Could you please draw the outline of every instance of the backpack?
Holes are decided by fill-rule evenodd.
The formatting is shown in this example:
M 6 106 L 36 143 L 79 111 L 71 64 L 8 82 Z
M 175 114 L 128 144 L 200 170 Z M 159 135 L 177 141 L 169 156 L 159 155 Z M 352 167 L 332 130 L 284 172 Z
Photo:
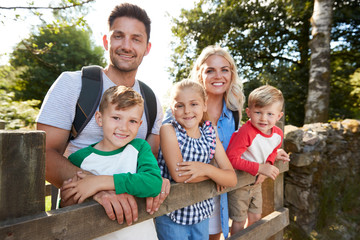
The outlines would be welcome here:
M 102 94 L 103 89 L 102 68 L 98 66 L 88 66 L 82 68 L 82 85 L 80 94 L 76 105 L 75 116 L 72 127 L 70 135 L 70 139 L 75 139 L 82 131 L 91 119 L 95 112 L 100 102 Z M 140 89 L 141 94 L 144 100 L 144 109 L 147 122 L 147 132 L 146 139 L 149 135 L 153 127 L 156 117 L 157 113 L 157 109 L 156 98 L 154 93 L 151 88 L 141 81 L 139 81 Z

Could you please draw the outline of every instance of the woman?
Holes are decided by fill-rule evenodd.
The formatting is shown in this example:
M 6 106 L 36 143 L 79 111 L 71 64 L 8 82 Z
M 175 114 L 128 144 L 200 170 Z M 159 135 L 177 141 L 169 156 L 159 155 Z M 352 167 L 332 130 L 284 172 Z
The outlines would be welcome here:
M 202 52 L 196 61 L 192 70 L 191 78 L 203 85 L 208 95 L 207 106 L 207 118 L 213 123 L 214 127 L 217 131 L 218 136 L 223 145 L 224 149 L 226 150 L 233 132 L 238 129 L 238 119 L 241 119 L 241 112 L 245 98 L 243 92 L 243 85 L 237 73 L 237 68 L 233 59 L 226 50 L 218 46 L 207 46 Z M 229 231 L 228 220 L 227 193 L 214 197 L 215 209 L 214 213 L 210 219 L 209 230 L 210 235 L 208 239 L 219 239 L 222 231 L 226 239 Z

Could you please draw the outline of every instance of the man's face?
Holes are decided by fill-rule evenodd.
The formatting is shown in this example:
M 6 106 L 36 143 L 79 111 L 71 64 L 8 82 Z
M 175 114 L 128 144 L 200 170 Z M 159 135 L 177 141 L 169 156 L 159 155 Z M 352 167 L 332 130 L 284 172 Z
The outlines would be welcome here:
M 147 36 L 145 26 L 142 22 L 136 19 L 132 18 L 124 17 L 120 17 L 115 19 L 108 35 L 106 38 L 104 36 L 104 45 L 105 49 L 109 51 L 110 61 L 110 65 L 121 71 L 128 72 L 136 71 L 139 65 L 141 64 L 143 57 L 149 53 L 151 46 L 151 44 L 147 42 Z

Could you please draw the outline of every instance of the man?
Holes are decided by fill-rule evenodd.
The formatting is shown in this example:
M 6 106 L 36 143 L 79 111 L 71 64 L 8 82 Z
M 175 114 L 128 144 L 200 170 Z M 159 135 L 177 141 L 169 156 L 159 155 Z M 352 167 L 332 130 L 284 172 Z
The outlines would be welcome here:
M 45 98 L 37 120 L 37 129 L 46 131 L 46 179 L 58 188 L 66 181 L 70 181 L 80 169 L 70 163 L 66 157 L 77 150 L 85 147 L 102 139 L 102 130 L 96 123 L 93 117 L 76 139 L 68 141 L 72 123 L 74 119 L 75 107 L 81 88 L 81 72 L 63 72 L 50 89 Z M 109 65 L 103 71 L 103 91 L 112 86 L 119 85 L 130 87 L 139 92 L 139 83 L 135 78 L 138 67 L 141 63 L 144 56 L 148 54 L 151 48 L 150 37 L 150 25 L 151 21 L 144 10 L 135 5 L 125 3 L 115 7 L 108 19 L 109 33 L 103 37 L 104 48 L 109 52 Z M 103 191 L 93 196 L 105 209 L 108 216 L 112 220 L 116 219 L 121 224 L 125 216 L 127 224 L 132 224 L 137 218 L 137 207 L 134 197 L 128 194 L 117 195 L 110 191 Z M 146 139 L 156 157 L 159 146 L 159 130 L 162 119 L 162 109 L 157 98 L 157 116 L 150 135 Z M 169 182 L 164 181 L 159 197 L 147 199 L 147 211 L 152 214 L 158 208 L 169 192 L 170 186 Z M 139 130 L 137 137 L 145 139 L 147 130 L 146 118 L 143 114 L 143 123 Z M 62 204 L 64 206 L 73 203 L 69 201 Z

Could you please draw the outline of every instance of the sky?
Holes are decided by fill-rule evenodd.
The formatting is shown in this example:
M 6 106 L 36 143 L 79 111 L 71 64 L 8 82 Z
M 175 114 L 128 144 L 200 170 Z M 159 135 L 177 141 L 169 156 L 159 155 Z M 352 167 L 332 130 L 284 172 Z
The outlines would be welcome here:
M 172 83 L 170 79 L 170 73 L 167 72 L 167 68 L 171 66 L 170 57 L 172 53 L 170 43 L 172 39 L 170 18 L 179 16 L 181 8 L 189 9 L 193 8 L 195 0 L 183 0 L 179 1 L 169 0 L 131 0 L 130 2 L 139 6 L 146 10 L 152 22 L 151 29 L 150 41 L 152 45 L 150 52 L 144 59 L 138 70 L 136 78 L 145 82 L 153 89 L 162 102 L 165 100 L 168 89 L 171 88 Z M 0 13 L 0 19 L 4 24 L 0 22 L 0 35 L 2 36 L 0 40 L 0 64 L 6 64 L 8 60 L 8 55 L 16 44 L 22 39 L 28 37 L 32 24 L 36 23 L 37 19 L 33 17 L 26 17 L 27 10 L 18 10 L 15 12 L 12 10 L 2 10 Z M 93 32 L 93 39 L 97 45 L 102 46 L 102 37 L 107 31 L 107 18 L 113 8 L 118 4 L 126 1 L 102 0 L 98 0 L 90 5 L 93 6 L 86 17 L 86 19 Z M 0 6 L 14 7 L 15 6 L 26 6 L 26 0 L 0 0 Z M 34 0 L 34 6 L 47 6 L 45 2 L 50 1 Z M 10 17 L 15 14 L 20 14 L 24 20 L 15 21 Z M 167 16 L 167 12 L 171 16 Z

